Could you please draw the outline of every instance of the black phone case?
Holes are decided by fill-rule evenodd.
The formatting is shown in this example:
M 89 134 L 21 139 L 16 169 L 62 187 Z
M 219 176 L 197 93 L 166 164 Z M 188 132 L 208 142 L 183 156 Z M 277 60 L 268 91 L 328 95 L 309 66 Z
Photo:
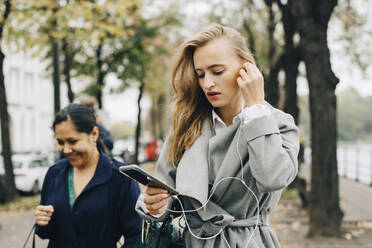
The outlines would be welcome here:
M 125 165 L 120 167 L 119 166 L 119 171 L 123 174 L 136 181 L 144 185 L 150 186 L 151 187 L 155 187 L 165 189 L 172 195 L 177 195 L 179 194 L 174 188 L 170 186 L 158 179 L 154 177 L 147 172 L 140 168 L 139 166 L 135 165 Z

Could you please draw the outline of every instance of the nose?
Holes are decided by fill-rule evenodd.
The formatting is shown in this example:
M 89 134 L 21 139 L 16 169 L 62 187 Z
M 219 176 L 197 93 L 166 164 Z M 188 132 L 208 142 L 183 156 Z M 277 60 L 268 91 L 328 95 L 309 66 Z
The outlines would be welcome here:
M 70 153 L 72 150 L 70 146 L 68 144 L 64 144 L 63 147 L 62 151 L 63 151 L 64 154 Z
M 205 75 L 205 79 L 204 84 L 205 88 L 209 89 L 210 88 L 214 86 L 215 86 L 215 81 L 214 83 L 213 77 L 212 77 L 206 73 Z

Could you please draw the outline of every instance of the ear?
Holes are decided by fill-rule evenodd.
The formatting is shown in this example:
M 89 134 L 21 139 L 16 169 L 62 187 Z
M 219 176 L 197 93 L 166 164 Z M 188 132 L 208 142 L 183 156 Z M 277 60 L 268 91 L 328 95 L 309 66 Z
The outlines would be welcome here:
M 97 142 L 99 135 L 99 130 L 97 126 L 95 126 L 92 131 L 90 135 L 92 140 L 92 142 Z

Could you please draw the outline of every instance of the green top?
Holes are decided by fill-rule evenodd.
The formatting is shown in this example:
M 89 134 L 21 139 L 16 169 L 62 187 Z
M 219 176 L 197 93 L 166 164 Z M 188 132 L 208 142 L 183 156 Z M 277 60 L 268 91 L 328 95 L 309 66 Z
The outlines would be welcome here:
M 68 171 L 68 182 L 69 198 L 69 202 L 71 210 L 72 210 L 74 202 L 75 202 L 75 194 L 74 190 L 73 175 L 73 169 L 71 166 Z

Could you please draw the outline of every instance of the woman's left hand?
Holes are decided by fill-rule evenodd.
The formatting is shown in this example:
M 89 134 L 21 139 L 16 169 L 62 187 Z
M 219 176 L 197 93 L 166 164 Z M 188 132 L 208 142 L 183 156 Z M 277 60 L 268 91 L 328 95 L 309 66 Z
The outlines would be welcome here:
M 239 72 L 240 76 L 236 79 L 239 87 L 240 88 L 245 101 L 245 107 L 249 107 L 255 104 L 264 104 L 264 82 L 263 77 L 257 66 L 251 63 L 244 63 L 242 68 Z

